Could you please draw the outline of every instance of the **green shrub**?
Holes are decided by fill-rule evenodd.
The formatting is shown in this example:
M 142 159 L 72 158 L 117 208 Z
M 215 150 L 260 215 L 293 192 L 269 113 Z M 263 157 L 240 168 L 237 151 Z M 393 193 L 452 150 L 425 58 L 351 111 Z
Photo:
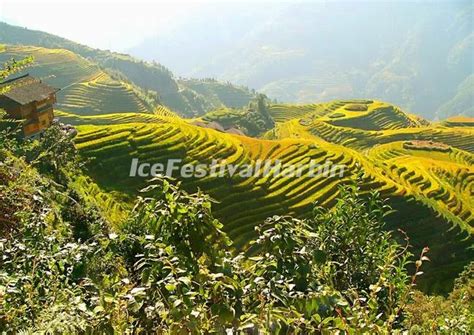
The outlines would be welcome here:
M 405 325 L 412 334 L 424 334 L 428 333 L 445 334 L 470 334 L 474 329 L 474 262 L 471 262 L 456 280 L 454 290 L 450 293 L 448 297 L 436 296 L 428 296 L 418 291 L 414 292 L 411 304 L 407 305 Z
M 80 176 L 82 172 L 59 157 L 55 164 L 40 164 L 41 159 L 31 160 L 39 169 L 4 150 L 0 167 L 0 195 L 7 196 L 17 205 L 5 214 L 15 219 L 9 229 L 0 229 L 0 332 L 77 333 L 193 333 L 225 333 L 228 328 L 237 333 L 365 333 L 388 333 L 416 327 L 431 327 L 424 314 L 416 314 L 409 304 L 412 290 L 422 262 L 427 259 L 423 253 L 415 264 L 417 273 L 410 279 L 405 270 L 409 255 L 405 246 L 400 246 L 384 228 L 383 219 L 388 209 L 376 193 L 362 196 L 359 189 L 353 185 L 342 188 L 334 211 L 315 207 L 313 220 L 301 220 L 286 216 L 273 216 L 257 228 L 257 238 L 246 253 L 236 253 L 211 210 L 212 200 L 203 193 L 189 194 L 166 179 L 156 178 L 144 191 L 126 220 L 113 227 L 84 197 L 83 193 L 73 189 L 67 178 L 71 173 Z M 443 315 L 444 325 L 461 330 L 469 329 L 469 310 L 454 304 L 452 310 Z M 49 157 L 51 138 L 46 137 L 34 145 L 36 157 Z M 466 303 L 466 283 L 472 283 L 463 277 L 451 300 Z M 52 183 L 51 171 L 66 170 L 65 178 Z M 2 200 L 0 209 L 4 212 L 6 203 Z M 70 160 L 74 160 L 75 152 L 70 152 Z M 67 140 L 60 146 L 68 149 Z

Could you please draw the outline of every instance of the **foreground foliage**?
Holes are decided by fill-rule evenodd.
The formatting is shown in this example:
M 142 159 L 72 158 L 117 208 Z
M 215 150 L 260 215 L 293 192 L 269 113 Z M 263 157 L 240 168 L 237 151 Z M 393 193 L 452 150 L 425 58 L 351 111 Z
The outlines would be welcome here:
M 157 178 L 147 187 L 126 219 L 113 225 L 75 189 L 74 177 L 80 174 L 75 151 L 68 146 L 68 138 L 53 127 L 42 140 L 17 146 L 26 150 L 13 153 L 5 148 L 1 149 L 0 180 L 0 248 L 3 256 L 0 262 L 0 331 L 14 332 L 77 333 L 225 333 L 229 328 L 237 333 L 323 333 L 339 331 L 356 334 L 363 332 L 388 333 L 410 328 L 416 331 L 465 332 L 471 330 L 472 279 L 464 275 L 437 318 L 432 318 L 432 311 L 420 312 L 412 302 L 419 304 L 443 299 L 414 294 L 412 285 L 419 273 L 410 278 L 406 271 L 409 255 L 405 246 L 398 244 L 390 233 L 383 231 L 383 217 L 387 209 L 376 193 L 363 197 L 355 185 L 343 188 L 334 211 L 316 208 L 312 219 L 304 220 L 275 215 L 257 228 L 257 238 L 246 253 L 235 252 L 220 223 L 212 215 L 210 198 L 202 193 L 188 194 L 167 179 Z M 416 265 L 417 271 L 426 257 L 423 253 Z M 52 153 L 57 147 L 62 155 Z M 53 138 L 58 145 L 49 145 Z

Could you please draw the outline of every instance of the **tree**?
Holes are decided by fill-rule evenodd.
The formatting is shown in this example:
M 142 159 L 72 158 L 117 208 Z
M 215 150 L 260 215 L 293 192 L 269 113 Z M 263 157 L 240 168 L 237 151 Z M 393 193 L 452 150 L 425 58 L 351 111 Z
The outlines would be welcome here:
M 19 128 L 18 125 L 16 126 L 10 122 L 2 121 L 7 117 L 6 111 L 0 108 L 0 148 L 5 147 L 10 147 L 15 146 L 16 141 L 12 141 L 11 136 L 12 134 L 17 132 Z M 0 83 L 9 76 L 18 72 L 30 65 L 33 61 L 33 57 L 31 56 L 25 58 L 20 61 L 17 61 L 13 59 L 3 64 L 0 68 Z M 4 94 L 13 88 L 11 85 L 8 85 L 0 89 L 0 95 Z
M 33 57 L 31 56 L 23 59 L 19 61 L 17 61 L 13 59 L 3 64 L 0 68 L 0 81 L 2 81 L 7 78 L 7 77 L 20 71 L 24 68 L 29 65 L 33 62 Z M 5 92 L 5 91 L 9 89 L 9 87 L 5 87 L 3 92 L 0 92 L 0 94 Z
M 258 113 L 262 116 L 264 120 L 266 125 L 269 127 L 273 127 L 274 123 L 273 119 L 268 111 L 267 104 L 267 96 L 263 94 L 258 94 L 256 98 L 256 109 Z

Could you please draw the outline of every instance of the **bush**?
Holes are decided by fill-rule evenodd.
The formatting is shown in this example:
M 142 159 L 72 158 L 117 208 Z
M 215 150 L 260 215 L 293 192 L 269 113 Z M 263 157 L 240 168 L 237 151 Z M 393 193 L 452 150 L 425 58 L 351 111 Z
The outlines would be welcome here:
M 455 282 L 454 290 L 450 293 L 448 297 L 434 296 L 428 296 L 418 291 L 414 292 L 412 299 L 412 303 L 407 306 L 406 311 L 406 319 L 404 322 L 406 328 L 410 329 L 412 334 L 424 334 L 428 333 L 445 334 L 470 334 L 474 329 L 474 306 L 473 302 L 474 294 L 474 262 L 470 263 Z
M 211 209 L 212 200 L 203 193 L 188 194 L 167 179 L 156 178 L 137 201 L 128 218 L 114 227 L 68 183 L 61 185 L 50 182 L 51 171 L 69 169 L 68 173 L 81 174 L 60 157 L 56 165 L 33 159 L 41 174 L 23 160 L 8 153 L 3 156 L 0 168 L 0 194 L 16 200 L 17 207 L 6 214 L 15 219 L 11 230 L 1 229 L 0 246 L 2 257 L 0 264 L 0 332 L 95 333 L 193 333 L 225 333 L 227 329 L 242 333 L 324 333 L 333 332 L 362 333 L 385 333 L 416 327 L 427 328 L 426 314 L 418 314 L 408 305 L 417 274 L 410 280 L 405 269 L 409 255 L 405 248 L 395 242 L 390 233 L 383 231 L 383 218 L 388 209 L 375 193 L 363 196 L 355 185 L 340 189 L 340 198 L 332 211 L 315 207 L 313 220 L 300 220 L 285 216 L 274 216 L 257 227 L 258 237 L 245 254 L 233 250 L 221 224 L 213 217 Z M 448 326 L 457 325 L 460 330 L 468 328 L 468 309 L 452 309 Z M 461 290 L 452 297 L 457 301 L 466 301 L 465 278 Z M 36 157 L 48 157 L 50 150 L 44 147 L 45 152 L 38 149 Z M 416 264 L 417 272 L 425 257 L 423 253 Z M 48 142 L 38 142 L 34 148 L 40 148 Z M 62 147 L 69 148 L 65 138 Z

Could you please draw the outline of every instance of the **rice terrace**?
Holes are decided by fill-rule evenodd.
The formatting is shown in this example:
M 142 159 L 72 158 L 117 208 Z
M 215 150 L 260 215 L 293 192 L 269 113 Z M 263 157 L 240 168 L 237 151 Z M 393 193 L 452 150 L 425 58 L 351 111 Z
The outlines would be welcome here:
M 279 10 L 265 14 L 267 24 L 257 25 L 241 40 L 242 50 L 222 39 L 195 57 L 203 62 L 200 67 L 183 58 L 177 74 L 155 61 L 141 55 L 148 49 L 150 56 L 163 54 L 145 39 L 122 53 L 91 47 L 52 34 L 0 22 L 0 214 L 0 333 L 149 334 L 428 334 L 468 334 L 474 331 L 473 289 L 474 231 L 474 124 L 472 70 L 463 63 L 473 52 L 471 37 L 450 46 L 448 77 L 457 84 L 437 82 L 453 95 L 447 97 L 435 90 L 416 57 L 424 54 L 415 43 L 407 46 L 415 59 L 408 65 L 403 48 L 385 63 L 361 50 L 347 69 L 347 75 L 325 73 L 348 61 L 345 51 L 359 46 L 343 44 L 331 63 L 323 56 L 302 71 L 312 48 L 304 49 L 287 34 L 311 23 L 303 9 L 321 5 L 306 3 L 280 9 L 301 17 L 301 23 L 288 18 L 280 23 L 289 30 L 274 37 Z M 165 29 L 157 45 L 168 43 L 171 64 L 179 53 L 169 36 L 174 36 L 183 50 L 194 50 L 194 44 L 184 36 L 201 31 L 191 21 L 177 21 L 172 34 Z M 440 4 L 457 14 L 458 31 L 448 36 L 472 36 L 472 3 Z M 439 58 L 444 49 L 431 44 L 432 21 L 440 14 L 434 9 L 412 34 Z M 423 5 L 390 3 L 396 16 L 412 7 L 422 12 Z M 50 101 L 29 83 L 14 85 L 30 76 L 37 86 L 47 87 Z M 242 28 L 236 16 L 229 19 L 228 39 Z M 323 34 L 344 35 L 325 17 Z M 423 86 L 420 95 L 433 94 L 433 101 L 422 104 L 414 88 Z M 338 10 L 345 3 L 336 1 L 326 9 L 349 19 Z M 398 42 L 396 28 L 379 31 Z M 54 108 L 54 119 L 47 123 L 40 117 Z M 322 73 L 320 79 L 309 80 L 315 68 Z M 368 11 L 386 5 L 363 4 Z M 440 33 L 440 43 L 455 43 Z M 378 43 L 363 22 L 364 33 Z M 38 124 L 32 134 L 20 130 Z M 299 36 L 310 43 L 309 31 Z M 363 68 L 364 57 L 374 61 Z M 331 46 L 320 49 L 331 55 Z M 398 67 L 411 70 L 397 74 Z M 220 51 L 219 42 L 230 51 Z

